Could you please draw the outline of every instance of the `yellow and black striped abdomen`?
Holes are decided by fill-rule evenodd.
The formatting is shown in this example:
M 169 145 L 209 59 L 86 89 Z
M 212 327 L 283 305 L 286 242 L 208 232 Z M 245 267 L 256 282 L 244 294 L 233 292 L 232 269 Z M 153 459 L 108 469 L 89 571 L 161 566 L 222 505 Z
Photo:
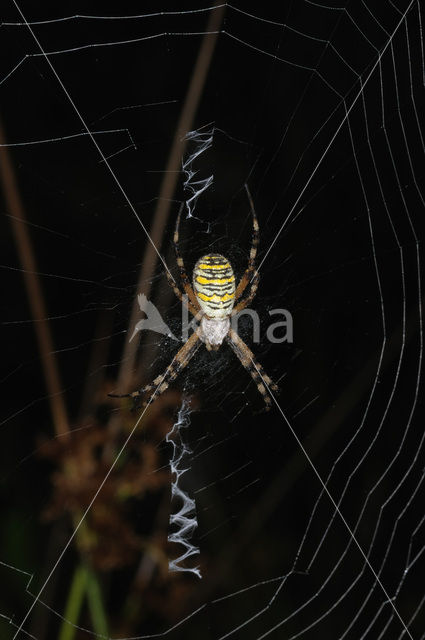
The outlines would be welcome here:
M 201 258 L 195 265 L 193 276 L 193 280 L 194 290 L 202 310 L 209 318 L 222 318 L 228 316 L 231 312 L 234 304 L 235 292 L 235 278 L 232 267 L 227 259 L 223 256 L 219 254 L 209 254 Z

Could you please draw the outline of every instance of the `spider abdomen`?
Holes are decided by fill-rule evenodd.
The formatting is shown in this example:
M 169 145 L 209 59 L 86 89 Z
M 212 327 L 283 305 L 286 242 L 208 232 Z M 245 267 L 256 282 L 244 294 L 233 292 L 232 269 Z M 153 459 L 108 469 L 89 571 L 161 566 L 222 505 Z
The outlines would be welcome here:
M 229 261 L 223 256 L 219 254 L 209 254 L 199 259 L 195 266 L 193 274 L 193 280 L 194 290 L 201 308 L 209 318 L 224 318 L 230 314 L 234 305 L 235 291 L 235 277 Z

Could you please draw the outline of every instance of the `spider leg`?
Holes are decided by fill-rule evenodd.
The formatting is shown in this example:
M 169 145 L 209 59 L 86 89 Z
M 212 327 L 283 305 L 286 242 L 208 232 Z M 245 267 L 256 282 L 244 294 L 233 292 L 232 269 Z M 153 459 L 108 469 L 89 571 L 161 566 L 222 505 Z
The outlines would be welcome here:
M 251 282 L 251 286 L 249 294 L 246 297 L 239 301 L 233 309 L 231 315 L 235 315 L 240 311 L 246 308 L 251 302 L 255 296 L 257 291 L 259 279 L 259 272 L 255 270 L 253 278 Z
M 151 403 L 163 393 L 168 387 L 170 382 L 174 380 L 185 367 L 201 345 L 198 334 L 195 331 L 180 349 L 174 357 L 172 361 L 163 374 L 156 377 L 152 383 L 136 391 L 125 394 L 108 394 L 108 396 L 117 398 L 130 397 L 134 399 L 134 409 L 139 408 L 144 408 Z M 137 400 L 150 392 L 152 392 L 151 396 L 141 402 Z
M 252 275 L 255 269 L 255 260 L 257 252 L 257 248 L 259 243 L 259 226 L 251 194 L 246 183 L 245 187 L 250 205 L 253 218 L 253 233 L 248 266 L 237 287 L 235 293 L 235 301 L 239 298 L 252 279 Z
M 266 405 L 266 410 L 269 410 L 272 405 L 272 399 L 267 389 L 268 388 L 275 392 L 279 390 L 277 386 L 265 372 L 261 365 L 257 361 L 254 354 L 233 329 L 230 329 L 226 339 L 228 343 L 244 367 L 250 374 L 257 385 L 257 387 L 263 398 Z
M 173 242 L 176 255 L 176 259 L 180 272 L 180 274 L 184 290 L 187 295 L 189 300 L 192 304 L 194 308 L 198 311 L 200 310 L 200 305 L 191 285 L 185 269 L 183 258 L 181 257 L 178 245 L 179 239 L 179 230 L 181 215 L 184 206 L 183 202 L 180 208 L 177 219 L 173 238 Z
M 166 269 L 166 273 L 167 279 L 169 284 L 173 290 L 176 296 L 182 303 L 182 304 L 186 304 L 187 307 L 192 314 L 192 315 L 196 316 L 199 312 L 188 299 L 184 299 L 181 291 L 172 277 L 170 273 Z

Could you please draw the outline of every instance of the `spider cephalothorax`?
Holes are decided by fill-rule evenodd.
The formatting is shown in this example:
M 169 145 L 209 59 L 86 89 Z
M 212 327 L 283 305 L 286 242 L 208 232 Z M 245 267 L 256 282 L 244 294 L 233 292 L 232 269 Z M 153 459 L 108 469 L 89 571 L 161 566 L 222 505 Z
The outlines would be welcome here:
M 193 274 L 193 286 L 191 285 L 178 247 L 181 210 L 178 216 L 173 240 L 183 288 L 187 298 L 183 299 L 183 293 L 167 270 L 167 278 L 177 297 L 186 304 L 190 311 L 200 322 L 198 327 L 174 357 L 164 374 L 158 376 L 151 384 L 131 393 L 124 395 L 134 398 L 138 406 L 145 406 L 166 390 L 170 382 L 175 379 L 203 343 L 208 350 L 218 350 L 224 341 L 228 343 L 243 365 L 251 375 L 264 399 L 267 410 L 271 405 L 271 398 L 266 388 L 277 391 L 277 387 L 264 371 L 252 352 L 230 325 L 230 317 L 247 307 L 254 297 L 257 289 L 259 277 L 255 267 L 255 261 L 259 239 L 259 227 L 250 192 L 246 186 L 253 219 L 253 234 L 247 269 L 236 287 L 234 274 L 231 264 L 224 255 L 210 253 L 200 258 L 196 263 Z M 152 395 L 139 404 L 140 398 L 150 393 Z M 249 293 L 243 298 L 244 291 L 250 286 Z

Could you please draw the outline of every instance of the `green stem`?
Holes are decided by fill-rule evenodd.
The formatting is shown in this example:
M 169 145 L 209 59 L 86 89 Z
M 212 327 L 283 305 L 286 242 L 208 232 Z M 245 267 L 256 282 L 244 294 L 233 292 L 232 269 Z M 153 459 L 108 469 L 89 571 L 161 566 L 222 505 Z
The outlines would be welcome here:
M 99 582 L 95 573 L 86 564 L 80 564 L 75 570 L 66 605 L 64 616 L 59 635 L 59 640 L 73 640 L 77 630 L 77 626 L 85 595 L 87 598 L 93 629 L 97 637 L 109 638 L 107 619 L 105 611 Z
M 59 636 L 59 640 L 73 640 L 77 629 L 75 625 L 77 625 L 84 597 L 85 592 L 87 588 L 88 572 L 86 567 L 80 564 L 76 569 L 73 578 L 68 597 L 65 610 L 64 617 L 61 627 Z
M 87 569 L 87 574 L 88 578 L 86 590 L 87 590 L 87 597 L 93 628 L 97 636 L 109 638 L 106 612 L 104 608 L 103 599 L 98 579 L 95 573 L 91 569 Z

